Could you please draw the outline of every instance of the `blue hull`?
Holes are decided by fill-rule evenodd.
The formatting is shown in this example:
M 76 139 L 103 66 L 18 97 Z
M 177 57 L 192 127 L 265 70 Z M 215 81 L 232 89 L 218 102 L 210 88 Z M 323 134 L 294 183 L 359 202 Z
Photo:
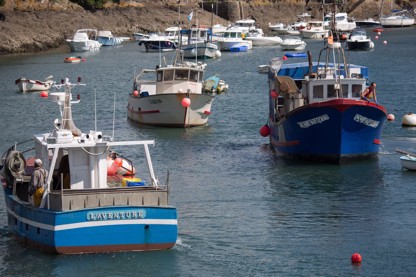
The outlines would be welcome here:
M 100 207 L 73 211 L 56 212 L 44 209 L 35 208 L 31 205 L 21 201 L 10 195 L 6 188 L 5 197 L 7 206 L 8 224 L 11 232 L 30 245 L 35 245 L 47 251 L 63 254 L 111 252 L 126 251 L 154 250 L 169 249 L 175 245 L 177 237 L 177 218 L 176 209 L 171 207 L 125 206 Z
M 379 150 L 382 125 L 385 121 L 387 116 L 385 110 L 380 106 L 362 101 L 349 99 L 337 99 L 321 103 L 309 104 L 294 110 L 279 121 L 274 123 L 270 119 L 270 140 L 271 144 L 276 150 L 285 155 L 298 158 L 336 163 L 340 163 L 346 160 L 369 158 L 377 155 Z

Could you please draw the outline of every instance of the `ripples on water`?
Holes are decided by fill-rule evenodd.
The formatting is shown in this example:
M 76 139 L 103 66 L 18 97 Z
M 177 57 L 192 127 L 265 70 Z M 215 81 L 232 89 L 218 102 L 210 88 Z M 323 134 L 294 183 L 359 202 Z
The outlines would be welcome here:
M 217 72 L 230 84 L 229 92 L 216 98 L 208 125 L 187 130 L 146 127 L 140 127 L 126 119 L 127 93 L 131 91 L 134 73 L 144 67 L 153 68 L 162 59 L 159 54 L 140 51 L 136 43 L 129 43 L 117 48 L 103 48 L 97 53 L 85 53 L 86 63 L 64 65 L 63 60 L 69 53 L 48 53 L 0 57 L 1 136 L 0 147 L 2 152 L 16 141 L 22 141 L 33 133 L 50 131 L 52 118 L 60 116 L 55 105 L 39 97 L 37 93 L 20 94 L 13 81 L 22 76 L 40 79 L 52 74 L 57 80 L 67 77 L 74 81 L 81 75 L 88 87 L 76 89 L 73 94 L 81 94 L 81 103 L 73 107 L 75 125 L 85 132 L 95 128 L 94 118 L 96 113 L 98 127 L 111 136 L 115 117 L 116 139 L 155 139 L 156 145 L 151 149 L 155 168 L 162 184 L 170 170 L 171 203 L 178 208 L 179 226 L 179 238 L 176 246 L 169 251 L 67 256 L 53 256 L 25 247 L 10 236 L 7 229 L 7 219 L 4 202 L 0 201 L 0 244 L 0 276 L 73 276 L 77 273 L 82 276 L 370 276 L 410 276 L 415 270 L 415 173 L 402 170 L 395 147 L 415 151 L 416 130 L 401 128 L 401 117 L 409 111 L 415 111 L 414 74 L 416 59 L 414 48 L 416 43 L 415 28 L 403 30 L 385 30 L 372 52 L 355 52 L 350 54 L 350 62 L 370 66 L 370 81 L 376 81 L 379 101 L 385 105 L 389 113 L 395 114 L 396 122 L 386 122 L 383 132 L 383 145 L 378 159 L 337 166 L 283 160 L 268 151 L 267 140 L 259 136 L 259 129 L 267 120 L 267 77 L 257 73 L 257 65 L 267 64 L 270 58 L 285 54 L 274 48 L 256 48 L 248 53 L 223 53 L 221 59 L 208 61 L 206 77 Z M 362 266 L 351 266 L 350 257 L 355 251 L 363 254 Z M 322 42 L 307 41 L 313 56 L 317 57 Z M 122 149 L 126 154 L 131 149 Z

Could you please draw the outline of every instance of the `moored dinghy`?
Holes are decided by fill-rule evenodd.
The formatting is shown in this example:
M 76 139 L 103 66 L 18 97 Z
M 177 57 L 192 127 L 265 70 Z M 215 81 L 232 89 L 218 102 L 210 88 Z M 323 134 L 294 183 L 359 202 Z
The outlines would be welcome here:
M 51 93 L 50 97 L 60 108 L 62 118 L 55 120 L 53 129 L 50 133 L 38 134 L 31 140 L 14 145 L 5 152 L 1 160 L 1 181 L 3 185 L 10 231 L 29 245 L 56 253 L 71 254 L 168 249 L 175 245 L 177 238 L 177 220 L 176 209 L 169 205 L 168 192 L 168 184 L 161 185 L 155 175 L 148 146 L 155 144 L 153 140 L 124 141 L 116 141 L 98 131 L 83 133 L 77 128 L 72 120 L 71 105 L 80 101 L 71 101 L 71 88 L 82 84 L 72 84 L 66 79 L 62 85 L 57 85 L 56 89 L 65 88 L 65 92 Z M 141 159 L 140 176 L 135 177 L 131 168 L 128 178 L 124 176 L 128 172 L 109 174 L 107 160 L 111 150 L 119 148 L 124 149 Z M 49 174 L 46 179 L 46 186 L 40 204 L 29 204 L 28 189 L 35 157 L 41 159 Z M 33 156 L 24 157 L 34 151 Z
M 395 149 L 395 151 L 405 155 L 401 156 L 400 157 L 401 164 L 403 169 L 407 169 L 409 170 L 416 171 L 416 154 L 414 153 L 413 153 L 399 149 Z
M 21 92 L 29 92 L 38 91 L 49 90 L 52 86 L 54 82 L 53 80 L 53 76 L 52 75 L 47 77 L 44 81 L 27 79 L 26 77 L 22 77 L 16 80 L 15 79 L 15 83 L 19 88 Z

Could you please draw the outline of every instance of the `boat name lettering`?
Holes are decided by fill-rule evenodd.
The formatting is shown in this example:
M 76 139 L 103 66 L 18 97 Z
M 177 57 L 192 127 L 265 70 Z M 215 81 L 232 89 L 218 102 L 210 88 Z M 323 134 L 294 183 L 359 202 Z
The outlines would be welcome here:
M 354 117 L 354 121 L 358 122 L 370 127 L 377 128 L 380 122 L 378 121 L 373 120 L 358 114 L 357 113 Z
M 329 116 L 326 114 L 324 114 L 324 115 L 304 121 L 296 123 L 302 128 L 308 128 L 314 125 L 322 123 L 325 121 L 329 120 Z
M 157 104 L 162 103 L 162 100 L 160 99 L 155 99 L 153 100 L 149 100 L 150 104 Z
M 145 218 L 146 214 L 145 210 L 140 209 L 138 210 L 117 211 L 95 212 L 88 212 L 87 215 L 87 220 L 90 221 L 97 221 L 116 220 L 136 219 L 140 219 Z

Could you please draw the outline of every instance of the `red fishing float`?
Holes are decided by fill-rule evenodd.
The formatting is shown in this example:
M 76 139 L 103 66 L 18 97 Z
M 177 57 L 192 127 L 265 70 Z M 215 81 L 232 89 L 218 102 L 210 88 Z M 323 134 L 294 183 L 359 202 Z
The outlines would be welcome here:
M 276 97 L 277 99 L 278 95 L 276 91 L 274 90 L 273 89 L 270 93 L 271 97 L 275 99 Z
M 392 114 L 388 114 L 387 119 L 389 121 L 394 121 L 395 120 L 395 116 Z
M 188 97 L 184 98 L 183 98 L 181 103 L 183 107 L 189 107 L 191 105 L 191 101 L 190 98 L 186 98 Z
M 361 263 L 362 261 L 362 257 L 359 253 L 355 253 L 353 254 L 352 254 L 351 258 L 351 262 L 354 263 Z
M 47 91 L 43 91 L 40 93 L 40 97 L 44 98 L 48 97 L 48 92 Z
M 263 137 L 267 137 L 270 133 L 270 129 L 268 125 L 266 123 L 265 125 L 261 127 L 260 131 L 260 135 Z
M 136 97 L 140 96 L 139 95 L 138 91 L 136 90 L 133 91 L 133 96 Z

